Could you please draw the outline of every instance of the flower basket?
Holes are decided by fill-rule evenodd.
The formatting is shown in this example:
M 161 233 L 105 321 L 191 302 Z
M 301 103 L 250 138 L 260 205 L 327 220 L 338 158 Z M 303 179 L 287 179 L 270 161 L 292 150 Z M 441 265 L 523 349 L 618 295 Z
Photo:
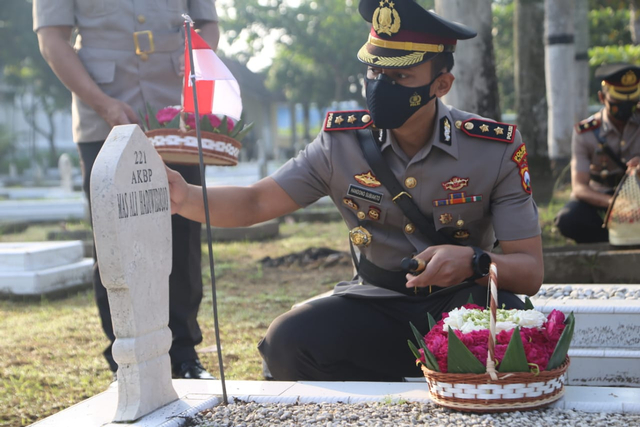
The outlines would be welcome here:
M 428 385 L 431 400 L 435 403 L 448 408 L 470 412 L 501 412 L 531 410 L 545 406 L 559 399 L 564 393 L 564 375 L 570 363 L 568 355 L 560 367 L 550 371 L 542 371 L 536 375 L 532 373 L 524 372 L 497 374 L 497 380 L 492 380 L 490 373 L 480 374 L 469 374 L 443 373 L 431 370 L 423 365 L 422 369 Z
M 196 124 L 199 122 L 204 165 L 237 166 L 239 153 L 242 146 L 240 142 L 252 129 L 253 123 L 247 125 L 243 124 L 243 120 L 234 121 L 228 117 L 214 114 L 203 114 L 196 122 L 195 114 L 183 112 L 181 106 L 169 106 L 156 111 L 151 106 L 146 105 L 146 114 L 139 112 L 141 125 L 147 137 L 165 162 L 171 164 L 198 165 L 199 160 Z
M 492 263 L 489 284 L 490 310 L 486 311 L 474 304 L 446 313 L 438 324 L 429 314 L 431 331 L 424 337 L 411 325 L 420 346 L 420 351 L 409 340 L 409 346 L 417 357 L 429 388 L 430 397 L 434 403 L 452 409 L 469 412 L 502 412 L 531 410 L 548 405 L 562 397 L 564 393 L 564 375 L 570 363 L 567 353 L 574 329 L 575 319 L 572 313 L 565 319 L 563 314 L 554 310 L 543 323 L 544 316 L 534 310 L 530 300 L 526 300 L 527 310 L 497 310 L 497 268 Z M 486 353 L 486 366 L 483 366 L 483 358 Z M 501 328 L 500 336 L 495 332 Z M 508 347 L 504 342 L 508 338 Z
M 172 128 L 160 128 L 149 130 L 145 133 L 164 161 L 169 164 L 178 164 L 195 165 L 199 164 L 198 146 L 195 130 L 185 131 Z M 229 166 L 235 166 L 238 162 L 238 157 L 241 147 L 240 142 L 226 135 L 212 132 L 202 131 L 201 138 L 204 164 L 208 165 Z

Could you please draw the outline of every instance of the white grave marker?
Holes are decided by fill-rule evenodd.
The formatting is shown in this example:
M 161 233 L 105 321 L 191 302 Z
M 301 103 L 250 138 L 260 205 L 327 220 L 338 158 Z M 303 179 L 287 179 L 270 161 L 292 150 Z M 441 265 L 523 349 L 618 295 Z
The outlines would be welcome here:
M 58 166 L 60 177 L 60 181 L 61 189 L 66 192 L 72 192 L 73 190 L 72 174 L 73 170 L 71 159 L 68 153 L 63 153 L 59 158 L 58 162 Z
M 178 398 L 171 381 L 170 359 L 168 353 L 173 338 L 168 327 L 169 315 L 169 276 L 172 266 L 172 244 L 170 203 L 167 177 L 164 163 L 144 134 L 137 125 L 114 126 L 94 164 L 91 176 L 91 201 L 95 245 L 102 281 L 107 289 L 116 339 L 113 346 L 113 356 L 118 365 L 118 405 L 114 421 L 130 421 L 135 420 Z

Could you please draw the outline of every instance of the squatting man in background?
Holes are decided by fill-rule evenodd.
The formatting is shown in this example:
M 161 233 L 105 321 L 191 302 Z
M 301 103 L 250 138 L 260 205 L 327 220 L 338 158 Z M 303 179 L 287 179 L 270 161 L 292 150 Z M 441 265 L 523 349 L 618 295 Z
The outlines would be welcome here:
M 351 243 L 359 248 L 357 279 L 338 283 L 333 295 L 307 303 L 274 319 L 258 348 L 275 380 L 397 381 L 422 375 L 406 342 L 413 337 L 409 325 L 410 321 L 422 332 L 428 329 L 428 311 L 438 320 L 442 313 L 465 304 L 470 295 L 481 305 L 486 299 L 487 276 L 490 262 L 496 263 L 499 271 L 499 304 L 522 309 L 522 301 L 513 293 L 533 295 L 539 290 L 543 276 L 542 251 L 537 209 L 531 195 L 526 149 L 514 126 L 488 120 L 444 105 L 440 100 L 453 86 L 453 54 L 457 40 L 473 38 L 477 33 L 465 26 L 447 21 L 410 0 L 360 0 L 359 12 L 373 27 L 357 58 L 367 66 L 366 95 L 368 111 L 331 112 L 316 139 L 275 173 L 249 187 L 216 187 L 207 189 L 213 225 L 223 227 L 246 226 L 288 214 L 327 195 L 334 201 L 350 231 Z M 168 169 L 172 212 L 197 221 L 205 221 L 201 187 L 187 184 L 180 175 Z M 427 262 L 425 271 L 414 276 L 401 269 L 401 259 L 414 256 Z M 382 161 L 366 160 L 359 142 L 377 151 Z M 418 206 L 417 215 L 403 212 L 408 201 Z M 489 254 L 498 238 L 503 254 Z M 396 183 L 401 191 L 390 191 Z
M 602 81 L 598 97 L 603 108 L 592 116 L 575 125 L 572 137 L 571 179 L 572 191 L 570 200 L 558 214 L 555 220 L 557 227 L 561 234 L 579 243 L 608 242 L 608 230 L 603 227 L 603 219 L 608 208 L 612 202 L 615 189 L 624 175 L 625 171 L 629 172 L 640 164 L 640 112 L 636 109 L 640 96 L 640 68 L 629 64 L 620 63 L 600 66 L 595 73 L 595 77 Z

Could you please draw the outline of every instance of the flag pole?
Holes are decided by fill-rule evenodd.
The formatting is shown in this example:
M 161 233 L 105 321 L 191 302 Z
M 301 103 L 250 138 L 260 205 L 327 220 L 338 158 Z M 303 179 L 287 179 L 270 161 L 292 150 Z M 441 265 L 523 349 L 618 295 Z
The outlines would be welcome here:
M 228 406 L 228 400 L 227 396 L 219 329 L 216 288 L 215 281 L 213 252 L 212 247 L 212 240 L 208 199 L 206 188 L 205 172 L 201 139 L 200 120 L 196 84 L 196 80 L 191 37 L 191 27 L 195 24 L 188 14 L 181 15 L 185 20 L 185 31 L 187 40 L 190 69 L 190 73 L 189 78 L 192 84 L 194 108 L 196 133 L 198 148 L 200 173 L 203 197 L 208 246 L 212 294 L 216 345 L 218 357 L 220 377 L 224 404 Z

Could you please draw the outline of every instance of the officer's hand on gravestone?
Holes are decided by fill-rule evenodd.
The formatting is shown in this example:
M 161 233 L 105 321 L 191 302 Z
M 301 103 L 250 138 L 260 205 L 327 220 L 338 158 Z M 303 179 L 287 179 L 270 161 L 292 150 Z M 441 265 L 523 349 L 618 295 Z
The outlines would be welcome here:
M 114 126 L 128 124 L 137 124 L 138 120 L 137 116 L 131 107 L 126 103 L 114 98 L 108 97 L 107 100 L 102 102 L 96 109 L 96 110 L 100 115 L 110 126 Z
M 461 283 L 467 278 L 473 275 L 471 262 L 474 252 L 471 247 L 450 245 L 438 245 L 436 246 L 431 246 L 415 257 L 426 261 L 426 266 L 423 272 L 416 276 L 411 275 L 407 275 L 407 288 L 434 286 L 446 287 L 455 285 Z
M 169 186 L 169 192 L 171 203 L 171 213 L 174 214 L 179 212 L 187 200 L 188 192 L 188 185 L 181 174 L 171 169 L 165 165 Z

